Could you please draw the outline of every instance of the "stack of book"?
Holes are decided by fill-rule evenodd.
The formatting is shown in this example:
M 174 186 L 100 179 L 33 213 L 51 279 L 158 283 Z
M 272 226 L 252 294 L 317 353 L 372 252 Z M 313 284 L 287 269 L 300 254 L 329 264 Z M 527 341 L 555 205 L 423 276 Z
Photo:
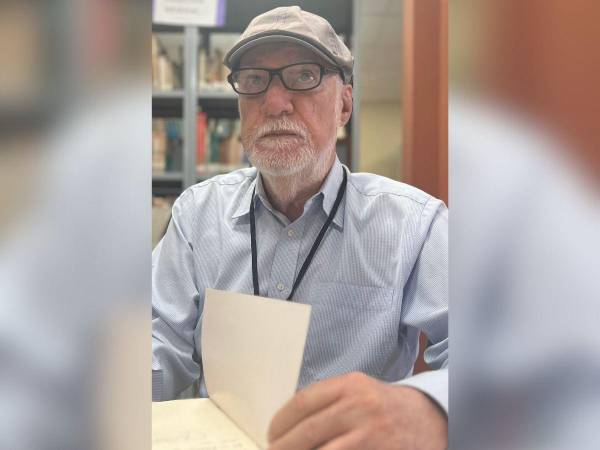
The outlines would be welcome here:
M 243 152 L 240 137 L 241 126 L 239 119 L 223 119 L 207 118 L 206 113 L 200 112 L 197 117 L 197 169 L 200 174 L 204 174 L 212 172 L 224 172 L 248 165 Z
M 182 134 L 182 123 L 181 119 L 168 119 L 158 118 L 153 120 L 152 127 L 152 169 L 157 172 L 172 171 L 182 171 L 182 147 L 183 143 Z
M 182 57 L 183 47 L 180 45 L 169 53 L 166 47 L 155 33 L 152 37 L 152 72 L 153 90 L 160 91 L 169 91 L 181 88 L 182 72 Z M 177 61 L 172 55 L 174 51 L 178 56 Z
M 234 92 L 226 80 L 230 70 L 223 64 L 224 55 L 235 43 L 240 35 L 236 33 L 220 33 L 211 35 L 210 46 L 201 46 L 199 50 L 198 59 L 198 84 L 201 91 Z
M 247 160 L 244 155 L 240 139 L 240 132 L 241 128 L 239 119 L 208 118 L 204 112 L 199 112 L 197 118 L 197 132 L 196 153 L 198 173 L 203 176 L 230 171 L 248 165 Z M 154 118 L 152 129 L 152 167 L 154 172 L 176 172 L 182 170 L 183 141 L 182 134 L 182 119 L 174 119 Z

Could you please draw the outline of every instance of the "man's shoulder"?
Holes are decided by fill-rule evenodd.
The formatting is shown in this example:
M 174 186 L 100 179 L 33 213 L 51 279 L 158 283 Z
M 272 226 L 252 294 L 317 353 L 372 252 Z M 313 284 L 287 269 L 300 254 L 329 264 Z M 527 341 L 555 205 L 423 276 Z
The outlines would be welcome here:
M 207 211 L 211 208 L 229 208 L 234 204 L 238 204 L 256 177 L 256 168 L 250 167 L 233 171 L 225 174 L 217 175 L 187 188 L 177 199 L 174 205 L 174 210 L 186 214 L 199 208 Z
M 205 190 L 208 188 L 214 188 L 218 189 L 223 186 L 232 186 L 244 184 L 245 182 L 252 181 L 256 176 L 256 169 L 253 167 L 246 167 L 248 168 L 243 168 L 227 173 L 214 176 L 190 187 L 189 189 L 197 191 Z
M 394 199 L 400 202 L 405 202 L 423 205 L 431 201 L 438 201 L 433 196 L 411 185 L 382 176 L 370 173 L 352 173 L 349 178 L 349 184 L 352 186 L 359 197 L 363 197 L 367 201 L 383 197 L 390 199 Z
M 256 177 L 256 169 L 252 167 L 239 169 L 225 174 L 217 175 L 189 187 L 180 195 L 180 200 L 185 200 L 194 198 L 198 199 L 203 197 L 222 194 L 229 195 L 242 188 L 247 187 Z

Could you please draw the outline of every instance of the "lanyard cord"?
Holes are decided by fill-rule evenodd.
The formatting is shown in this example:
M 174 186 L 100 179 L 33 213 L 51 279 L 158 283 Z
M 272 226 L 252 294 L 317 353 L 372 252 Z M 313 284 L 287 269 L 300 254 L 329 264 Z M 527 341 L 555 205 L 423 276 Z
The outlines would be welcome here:
M 346 189 L 347 179 L 346 171 L 344 169 L 343 174 L 343 179 L 337 194 L 337 196 L 331 211 L 326 221 L 322 227 L 306 258 L 294 283 L 287 300 L 291 300 L 296 290 L 303 278 L 310 265 L 315 254 L 328 229 L 332 222 L 338 210 Z M 250 209 L 250 222 L 251 240 L 252 262 L 252 270 L 254 295 L 259 295 L 258 267 L 257 258 L 256 230 L 254 208 L 254 196 L 256 187 L 254 187 Z

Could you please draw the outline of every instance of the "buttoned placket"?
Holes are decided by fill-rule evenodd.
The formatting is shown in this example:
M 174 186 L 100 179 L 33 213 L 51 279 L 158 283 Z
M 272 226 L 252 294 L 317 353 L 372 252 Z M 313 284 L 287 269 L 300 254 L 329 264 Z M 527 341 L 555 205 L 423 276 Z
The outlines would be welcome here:
M 311 216 L 314 211 L 309 211 L 293 223 L 282 228 L 275 250 L 270 278 L 269 291 L 268 295 L 270 298 L 287 299 L 292 289 L 296 274 L 303 261 L 301 261 L 301 254 L 304 235 L 304 230 L 307 218 Z

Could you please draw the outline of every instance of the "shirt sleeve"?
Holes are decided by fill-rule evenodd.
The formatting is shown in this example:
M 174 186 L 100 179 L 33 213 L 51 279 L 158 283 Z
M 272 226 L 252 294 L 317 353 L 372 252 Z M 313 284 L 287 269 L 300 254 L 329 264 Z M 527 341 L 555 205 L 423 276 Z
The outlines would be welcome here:
M 199 318 L 199 306 L 200 296 L 197 282 L 194 257 L 192 245 L 187 236 L 189 232 L 185 222 L 185 216 L 182 212 L 188 192 L 183 194 L 174 204 L 171 219 L 165 235 L 155 249 L 152 256 L 152 384 L 153 402 L 173 399 L 202 375 L 200 359 L 195 353 L 195 339 Z
M 424 353 L 425 362 L 434 370 L 407 378 L 398 383 L 419 389 L 435 401 L 447 414 L 448 410 L 448 247 L 448 210 L 440 200 L 430 199 L 423 208 L 420 224 L 420 235 L 425 236 L 421 250 L 404 289 L 403 306 L 401 326 L 419 330 L 427 334 L 428 346 Z

